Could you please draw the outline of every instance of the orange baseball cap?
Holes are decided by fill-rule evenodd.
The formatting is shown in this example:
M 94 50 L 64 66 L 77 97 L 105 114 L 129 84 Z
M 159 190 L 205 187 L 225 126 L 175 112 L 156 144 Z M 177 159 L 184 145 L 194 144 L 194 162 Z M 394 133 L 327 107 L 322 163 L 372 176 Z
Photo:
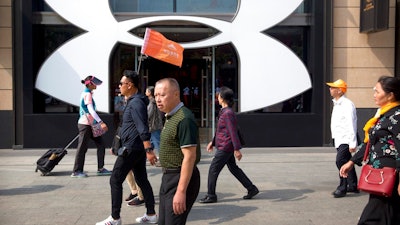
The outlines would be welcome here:
M 331 87 L 340 88 L 344 94 L 345 92 L 346 94 L 347 88 L 347 83 L 341 79 L 340 79 L 336 80 L 336 81 L 332 83 L 333 82 L 329 83 L 330 82 L 326 83 L 326 84 Z

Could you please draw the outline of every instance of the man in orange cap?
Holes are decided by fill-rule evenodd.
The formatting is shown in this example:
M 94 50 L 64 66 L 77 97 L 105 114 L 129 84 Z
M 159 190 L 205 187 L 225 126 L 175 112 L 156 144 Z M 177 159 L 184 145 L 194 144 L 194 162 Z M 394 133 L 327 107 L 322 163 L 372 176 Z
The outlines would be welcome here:
M 331 118 L 331 133 L 334 146 L 337 150 L 336 163 L 338 170 L 352 157 L 351 152 L 355 151 L 357 144 L 357 119 L 356 110 L 353 102 L 346 97 L 345 94 L 347 90 L 347 84 L 341 78 L 332 83 L 327 83 L 332 97 L 333 107 Z M 340 179 L 340 183 L 336 190 L 332 193 L 335 198 L 345 197 L 347 192 L 353 192 L 358 193 L 357 184 L 357 176 L 354 168 L 349 173 L 348 178 L 339 177 Z

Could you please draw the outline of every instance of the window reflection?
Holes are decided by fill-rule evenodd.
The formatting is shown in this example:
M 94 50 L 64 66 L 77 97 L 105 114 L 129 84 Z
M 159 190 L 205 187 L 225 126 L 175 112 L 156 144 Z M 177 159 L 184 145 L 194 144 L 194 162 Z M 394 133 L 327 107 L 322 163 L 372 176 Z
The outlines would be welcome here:
M 234 13 L 236 10 L 238 2 L 237 0 L 177 0 L 164 1 L 154 0 L 110 0 L 110 6 L 113 12 L 172 12 L 176 13 L 183 12 L 211 13 L 209 12 L 230 13 Z
M 308 13 L 309 9 L 308 11 L 308 3 L 309 1 L 304 2 L 304 0 L 295 11 L 295 13 Z
M 33 30 L 34 38 L 36 41 L 34 47 L 33 45 L 34 54 L 37 60 L 35 66 L 38 70 L 41 64 L 47 58 L 60 46 L 76 36 L 82 33 L 83 31 L 75 27 L 69 25 L 65 26 L 50 26 L 36 25 Z M 34 90 L 34 103 L 35 103 L 33 107 L 34 113 L 54 113 L 75 112 L 77 111 L 76 107 L 69 104 L 61 101 L 51 96 L 49 96 L 35 89 Z M 42 61 L 38 60 L 39 58 L 44 60 Z
M 176 0 L 176 12 L 193 12 L 202 13 L 206 12 L 208 13 L 212 12 L 227 13 L 232 13 L 236 12 L 238 1 L 236 0 L 189 0 L 191 1 L 185 0 Z
M 174 1 L 169 1 L 149 0 L 110 0 L 110 6 L 112 11 L 115 12 L 173 12 L 174 5 Z
M 267 33 L 266 34 L 273 37 L 292 50 L 303 62 L 303 63 L 307 64 L 307 42 L 306 44 L 307 36 L 307 29 L 302 27 L 275 27 L 264 32 Z M 312 100 L 311 91 L 307 91 L 304 93 L 299 95 L 280 103 L 270 106 L 254 111 L 260 113 L 296 113 L 311 112 L 311 102 Z
M 235 13 L 238 6 L 238 0 L 171 0 L 167 1 L 165 0 L 161 1 L 157 0 L 109 0 L 110 9 L 114 12 L 172 12 L 183 13 L 187 12 L 208 13 L 212 13 L 216 12 L 223 13 Z M 45 2 L 44 0 L 34 0 L 33 5 L 33 11 L 53 11 Z M 301 3 L 299 7 L 295 11 L 295 13 L 309 13 L 309 1 L 305 2 Z

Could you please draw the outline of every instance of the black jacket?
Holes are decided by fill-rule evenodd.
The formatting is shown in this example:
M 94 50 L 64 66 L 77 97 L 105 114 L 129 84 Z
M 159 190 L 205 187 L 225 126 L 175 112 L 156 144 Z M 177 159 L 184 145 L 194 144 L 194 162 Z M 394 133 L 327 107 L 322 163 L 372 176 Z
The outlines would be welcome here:
M 123 114 L 121 127 L 120 132 L 121 142 L 123 147 L 134 150 L 144 150 L 143 141 L 149 141 L 151 136 L 149 132 L 148 124 L 147 105 L 149 101 L 147 97 L 140 93 L 136 93 L 127 100 L 127 104 Z

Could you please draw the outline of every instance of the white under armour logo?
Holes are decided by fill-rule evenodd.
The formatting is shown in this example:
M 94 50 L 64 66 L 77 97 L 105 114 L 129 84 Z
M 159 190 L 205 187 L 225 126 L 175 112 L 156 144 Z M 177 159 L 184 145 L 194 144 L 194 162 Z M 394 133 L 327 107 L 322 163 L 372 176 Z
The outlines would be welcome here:
M 311 82 L 306 68 L 302 62 L 294 53 L 281 43 L 261 33 L 263 31 L 275 25 L 284 19 L 296 9 L 303 0 L 283 0 L 279 1 L 257 0 L 250 0 L 240 1 L 240 7 L 232 22 L 228 22 L 215 19 L 189 16 L 161 16 L 147 17 L 120 22 L 116 21 L 111 12 L 108 0 L 46 0 L 47 4 L 51 6 L 58 14 L 71 23 L 87 31 L 87 32 L 71 40 L 60 47 L 45 61 L 40 70 L 36 82 L 36 88 L 54 97 L 70 104 L 77 105 L 82 87 L 80 80 L 89 75 L 94 75 L 103 80 L 103 84 L 96 92 L 96 103 L 98 111 L 109 112 L 109 82 L 108 78 L 110 53 L 118 42 L 139 46 L 143 45 L 143 40 L 130 34 L 129 30 L 150 22 L 171 20 L 192 21 L 208 25 L 220 31 L 218 34 L 208 39 L 195 42 L 182 44 L 185 49 L 193 49 L 232 43 L 237 51 L 239 61 L 240 87 L 240 112 L 258 109 L 281 102 L 297 95 L 311 88 Z

